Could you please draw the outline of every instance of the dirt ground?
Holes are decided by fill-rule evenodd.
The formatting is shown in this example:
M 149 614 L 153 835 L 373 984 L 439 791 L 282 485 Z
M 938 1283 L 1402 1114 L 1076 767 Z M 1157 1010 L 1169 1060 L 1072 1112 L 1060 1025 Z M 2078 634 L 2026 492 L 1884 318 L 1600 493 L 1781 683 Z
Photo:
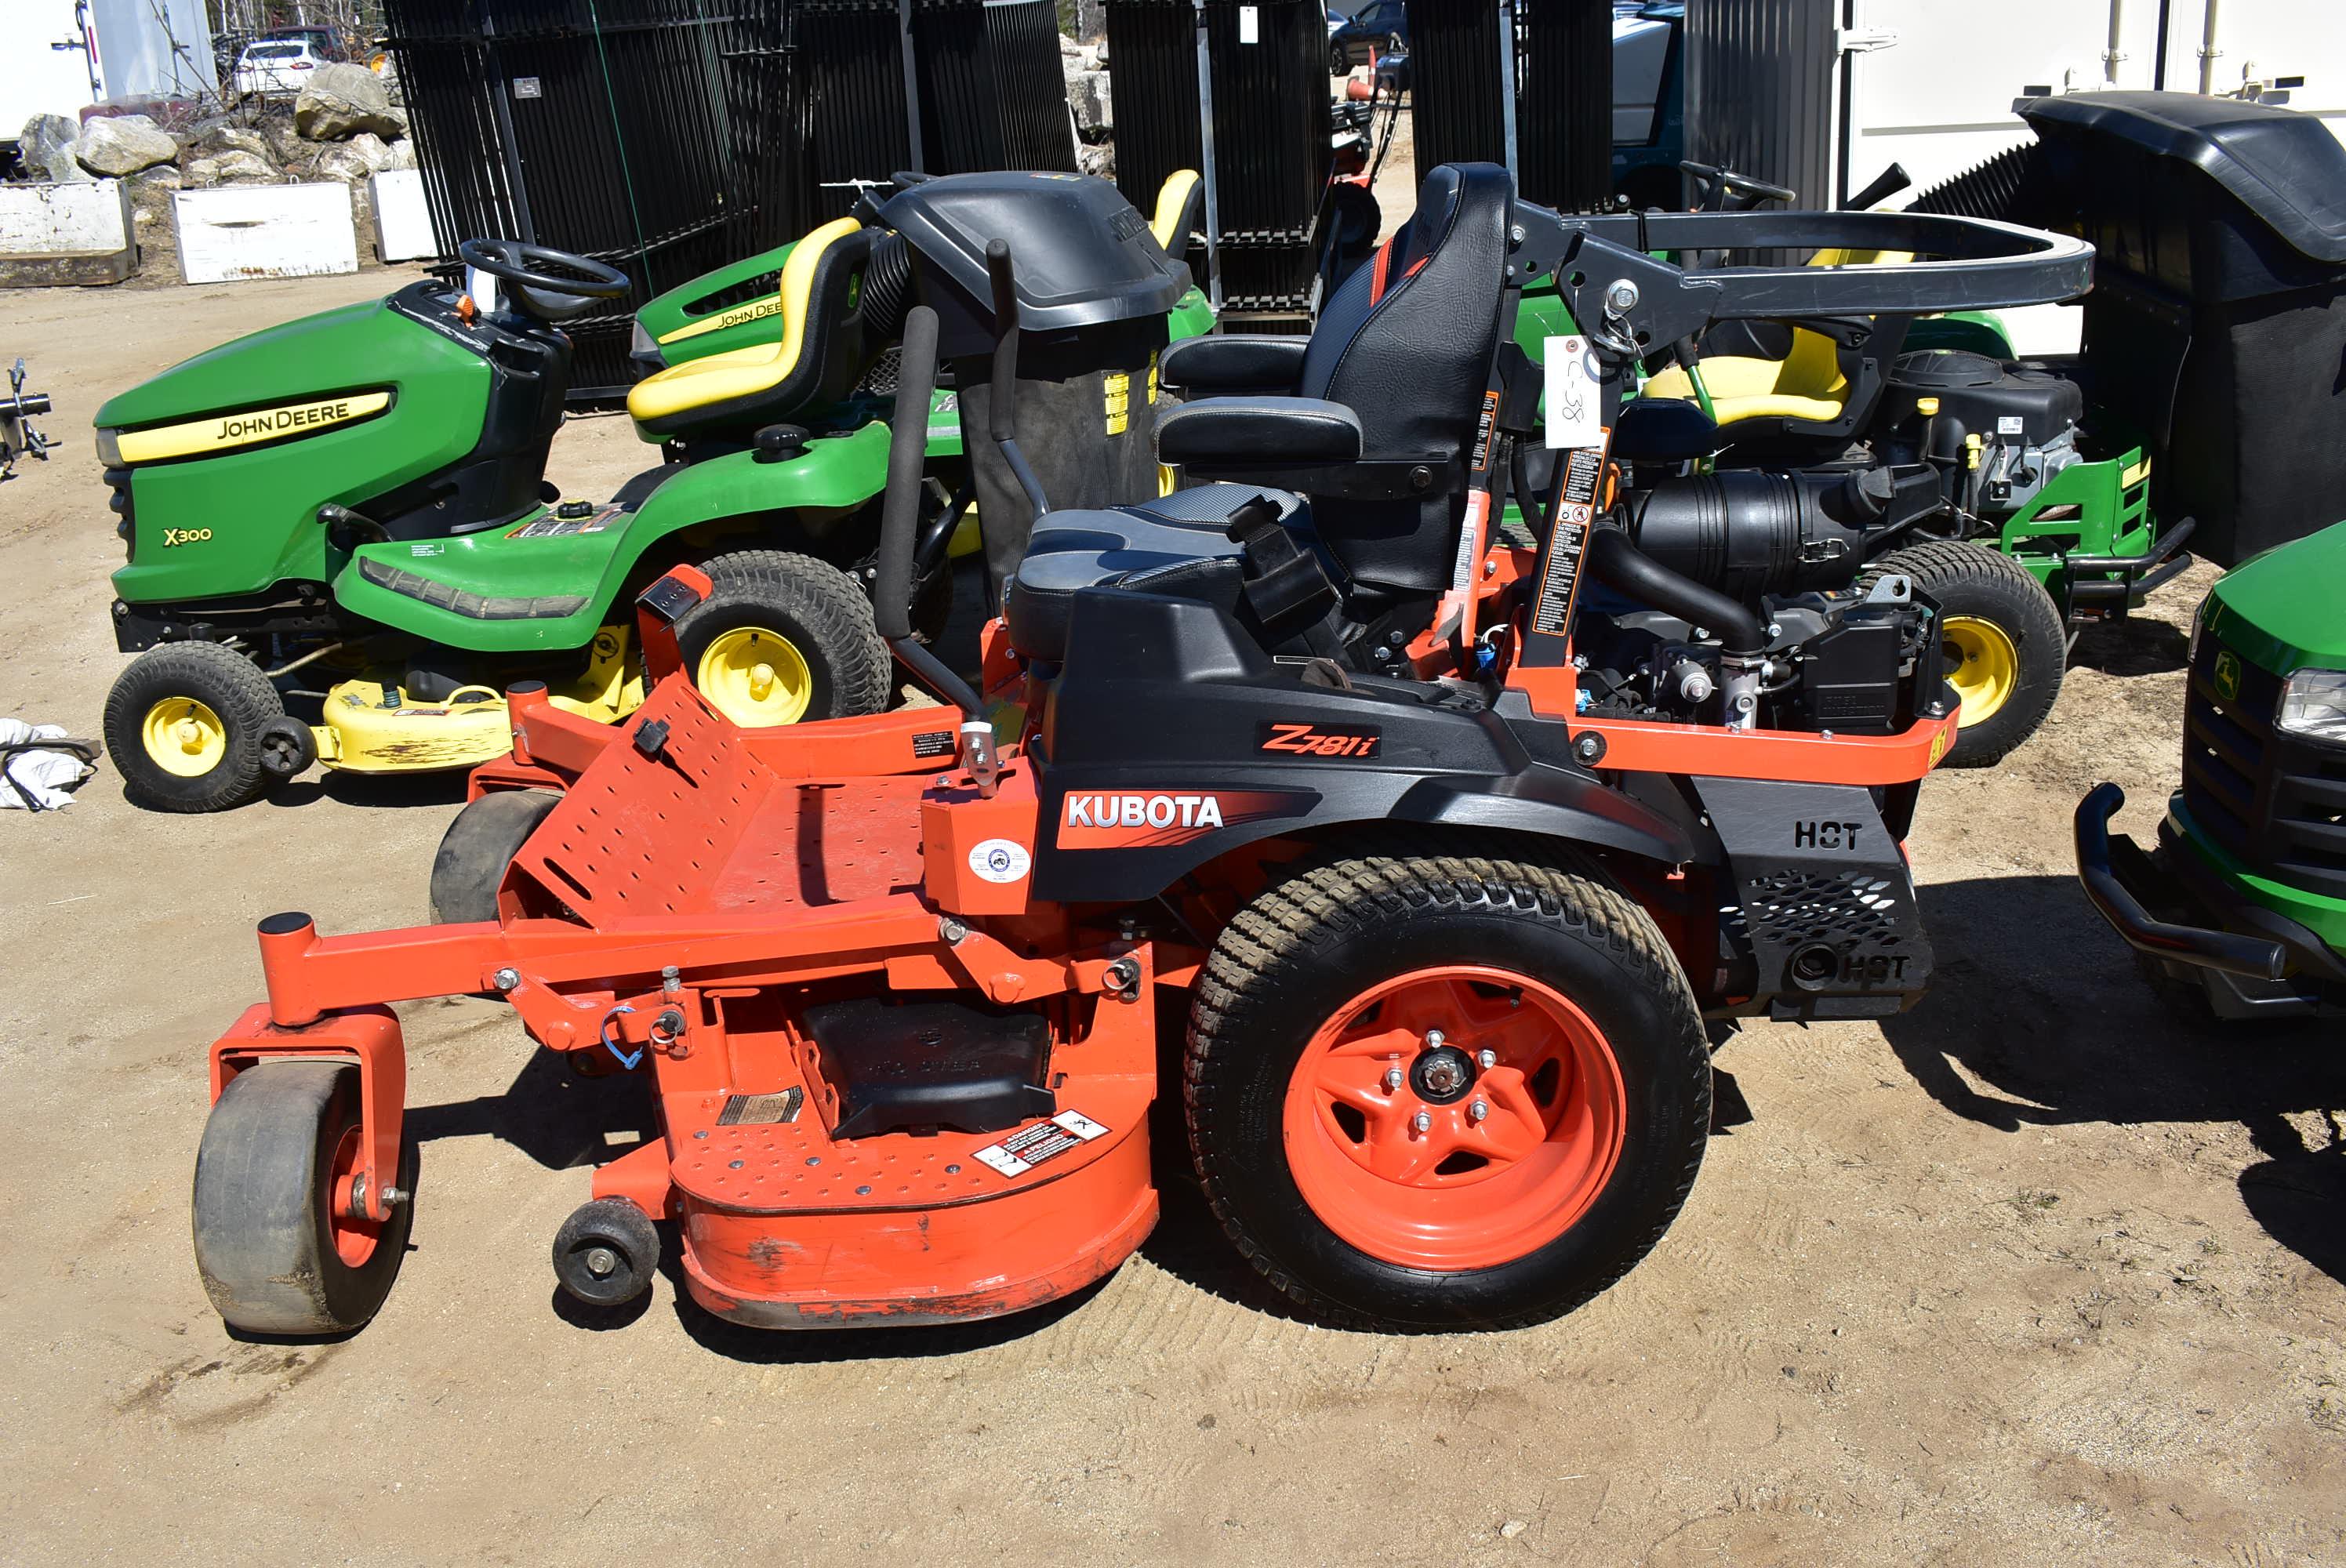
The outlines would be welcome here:
M 251 921 L 298 907 L 334 933 L 421 920 L 432 848 L 460 799 L 457 783 L 306 782 L 233 815 L 172 819 L 129 809 L 109 767 L 61 814 L 0 814 L 0 1556 L 11 1562 L 619 1563 L 688 1559 L 1431 1563 L 2346 1563 L 2346 1062 L 2336 1033 L 2222 1033 L 2164 1013 L 2074 887 L 2068 817 L 2093 781 L 2123 783 L 2126 828 L 2147 834 L 2177 768 L 2184 631 L 2204 568 L 2125 629 L 2087 634 L 2054 721 L 2001 769 L 1934 776 L 1911 846 L 1942 971 L 1935 993 L 1888 1025 L 1754 1026 L 1719 1059 L 1749 1117 L 1721 1130 L 1683 1217 L 1648 1261 L 1586 1310 L 1534 1331 L 1405 1339 L 1330 1332 L 1291 1319 L 1236 1265 L 1169 1154 L 1164 1224 L 1120 1273 L 1072 1304 L 981 1329 L 780 1336 L 729 1329 L 679 1303 L 671 1278 L 623 1323 L 580 1314 L 555 1293 L 546 1248 L 596 1162 L 647 1127 L 629 1084 L 577 1087 L 540 1064 L 500 1007 L 467 1001 L 404 1008 L 423 1173 L 412 1255 L 382 1317 L 346 1342 L 296 1347 L 233 1341 L 206 1306 L 189 1256 L 187 1192 L 205 1107 L 203 1046 L 259 993 Z M 106 575 L 120 558 L 87 431 L 101 398 L 236 332 L 393 286 L 381 270 L 352 278 L 146 292 L 0 294 L 0 356 L 26 355 L 63 447 L 0 491 L 0 711 L 92 734 L 115 673 Z M 566 430 L 555 470 L 576 494 L 604 493 L 640 455 L 622 421 Z

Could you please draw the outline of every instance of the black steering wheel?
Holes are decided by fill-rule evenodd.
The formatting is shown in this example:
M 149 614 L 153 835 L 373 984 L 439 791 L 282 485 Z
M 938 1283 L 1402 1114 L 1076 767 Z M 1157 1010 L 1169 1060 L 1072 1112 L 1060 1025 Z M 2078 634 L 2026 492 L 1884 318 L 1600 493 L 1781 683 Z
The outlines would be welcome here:
M 586 299 L 608 299 L 625 296 L 633 288 L 628 277 L 607 264 L 581 256 L 519 241 L 493 239 L 474 239 L 463 241 L 457 249 L 461 260 L 479 271 L 525 289 Z
M 1704 211 L 1749 210 L 1768 200 L 1791 204 L 1797 198 L 1796 190 L 1729 169 L 1690 160 L 1682 160 L 1678 167 L 1702 188 L 1697 209 Z M 1739 199 L 1731 209 L 1727 204 L 1731 194 Z

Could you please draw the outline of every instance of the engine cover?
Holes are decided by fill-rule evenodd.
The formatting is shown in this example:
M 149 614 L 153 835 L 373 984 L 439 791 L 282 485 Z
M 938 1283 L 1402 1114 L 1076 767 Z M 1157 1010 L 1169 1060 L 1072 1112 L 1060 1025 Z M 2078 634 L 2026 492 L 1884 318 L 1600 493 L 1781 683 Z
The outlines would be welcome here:
M 2001 436 L 2007 445 L 2043 447 L 2069 432 L 2084 415 L 2084 393 L 2077 384 L 2046 372 L 2008 367 L 1984 355 L 1955 350 L 1929 350 L 1901 355 L 1894 362 L 1884 396 L 1885 417 L 1899 425 L 1918 415 L 1917 400 L 1936 398 L 1940 417 L 1958 420 L 1964 432 L 1990 439 Z

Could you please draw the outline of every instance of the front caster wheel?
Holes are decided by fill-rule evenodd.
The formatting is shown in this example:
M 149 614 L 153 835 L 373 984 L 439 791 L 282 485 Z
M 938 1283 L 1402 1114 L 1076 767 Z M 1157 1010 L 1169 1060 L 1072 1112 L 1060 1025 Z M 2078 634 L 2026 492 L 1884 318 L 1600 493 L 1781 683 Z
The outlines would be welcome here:
M 574 1211 L 558 1231 L 553 1246 L 553 1262 L 560 1286 L 576 1298 L 594 1306 L 613 1307 L 629 1302 L 648 1289 L 659 1258 L 659 1239 L 651 1219 L 632 1201 L 615 1197 L 593 1200 Z
M 221 811 L 247 804 L 313 757 L 291 733 L 280 696 L 252 660 L 216 643 L 166 644 L 143 652 L 118 677 L 108 696 L 103 718 L 107 749 L 125 779 L 126 792 L 135 803 L 152 809 L 183 813 Z
M 1615 1281 L 1656 1245 L 1691 1187 L 1708 1129 L 1711 1082 L 1704 1028 L 1685 977 L 1649 916 L 1594 874 L 1527 859 L 1431 855 L 1341 860 L 1270 888 L 1237 914 L 1218 939 L 1197 994 L 1184 1073 L 1187 1120 L 1200 1181 L 1229 1237 L 1270 1283 L 1317 1317 L 1341 1325 L 1380 1330 L 1472 1329 L 1532 1324 L 1575 1308 Z
M 343 1062 L 290 1060 L 261 1063 L 237 1074 L 213 1106 L 198 1153 L 193 1195 L 193 1247 L 206 1293 L 230 1328 L 251 1334 L 306 1336 L 339 1333 L 364 1326 L 382 1306 L 400 1268 L 413 1221 L 417 1158 L 412 1141 L 403 1148 L 399 1184 L 403 1195 L 385 1222 L 352 1219 L 341 1200 L 363 1161 L 357 1067 Z

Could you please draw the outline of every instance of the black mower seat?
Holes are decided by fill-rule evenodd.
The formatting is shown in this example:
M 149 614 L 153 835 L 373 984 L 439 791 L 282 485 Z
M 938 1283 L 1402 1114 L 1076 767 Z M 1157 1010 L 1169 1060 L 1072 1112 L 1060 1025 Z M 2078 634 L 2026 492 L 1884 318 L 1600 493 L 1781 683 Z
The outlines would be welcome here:
M 1229 538 L 1228 529 L 1239 509 L 1260 495 L 1278 507 L 1277 523 L 1287 526 L 1301 514 L 1301 502 L 1290 493 L 1241 484 L 1209 484 L 1177 493 L 1143 504 L 1109 509 L 1055 511 L 1037 520 L 1020 565 L 1005 592 L 1004 619 L 1013 647 L 1027 658 L 1053 664 L 1062 662 L 1074 596 L 1086 588 L 1118 588 L 1235 603 L 1244 585 L 1244 546 Z

